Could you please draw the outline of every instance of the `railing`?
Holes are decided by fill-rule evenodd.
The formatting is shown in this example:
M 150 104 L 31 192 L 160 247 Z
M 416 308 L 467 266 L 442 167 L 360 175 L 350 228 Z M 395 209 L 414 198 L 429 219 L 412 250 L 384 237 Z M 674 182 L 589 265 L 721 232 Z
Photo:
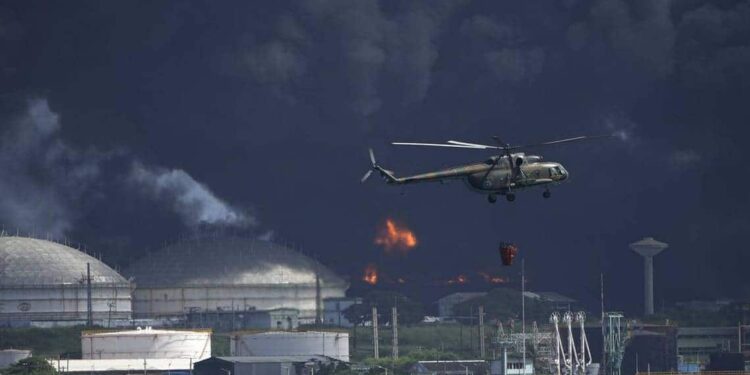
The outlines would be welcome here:
M 696 375 L 750 375 L 750 371 L 709 371 L 687 372 L 676 372 L 678 371 L 671 372 L 646 372 L 642 371 L 640 372 L 636 372 L 636 375 L 683 375 L 687 374 Z

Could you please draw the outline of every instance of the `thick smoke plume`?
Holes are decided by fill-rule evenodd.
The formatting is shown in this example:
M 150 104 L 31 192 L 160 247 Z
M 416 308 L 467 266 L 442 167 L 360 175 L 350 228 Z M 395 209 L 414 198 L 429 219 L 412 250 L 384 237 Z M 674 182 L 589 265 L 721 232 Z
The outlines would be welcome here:
M 134 161 L 129 177 L 129 181 L 141 187 L 155 199 L 165 199 L 169 201 L 175 212 L 179 214 L 183 222 L 190 226 L 197 226 L 206 224 L 245 227 L 258 224 L 254 218 L 239 210 L 232 207 L 218 197 L 205 185 L 197 181 L 182 169 L 167 169 L 159 167 L 149 167 Z
M 100 191 L 105 179 L 101 172 L 112 166 L 107 163 L 116 158 L 128 158 L 127 153 L 122 151 L 104 153 L 93 149 L 81 150 L 62 140 L 60 116 L 52 111 L 46 98 L 28 100 L 26 109 L 18 116 L 6 121 L 0 144 L 0 167 L 4 172 L 4 178 L 0 179 L 0 225 L 8 232 L 18 231 L 25 234 L 62 238 L 74 229 L 76 221 L 85 216 L 93 196 L 106 196 L 111 193 Z M 204 224 L 245 228 L 256 224 L 256 219 L 230 206 L 211 192 L 207 186 L 197 181 L 182 169 L 170 170 L 131 161 L 132 169 L 124 174 L 113 171 L 115 178 L 122 178 L 142 188 L 149 198 L 157 200 L 167 200 L 173 210 L 185 224 L 191 227 Z

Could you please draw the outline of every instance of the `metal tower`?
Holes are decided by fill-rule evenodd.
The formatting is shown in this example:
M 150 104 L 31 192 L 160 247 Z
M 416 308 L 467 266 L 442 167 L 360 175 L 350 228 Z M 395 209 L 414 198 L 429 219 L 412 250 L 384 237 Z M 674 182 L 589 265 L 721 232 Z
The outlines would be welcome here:
M 657 241 L 651 237 L 647 237 L 639 241 L 633 243 L 629 245 L 633 251 L 644 257 L 644 311 L 645 315 L 654 315 L 654 307 L 653 303 L 654 299 L 653 294 L 653 257 L 661 252 L 668 247 L 668 244 Z
M 605 325 L 604 330 L 604 342 L 605 372 L 606 375 L 621 375 L 621 366 L 624 354 L 627 336 L 623 336 L 621 322 L 623 315 L 618 312 L 605 312 L 602 324 Z

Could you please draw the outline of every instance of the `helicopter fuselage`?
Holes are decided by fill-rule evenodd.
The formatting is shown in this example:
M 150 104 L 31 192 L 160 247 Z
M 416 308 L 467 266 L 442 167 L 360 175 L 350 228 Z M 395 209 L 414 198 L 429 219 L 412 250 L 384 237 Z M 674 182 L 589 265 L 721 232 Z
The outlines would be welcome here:
M 494 168 L 483 168 L 485 170 L 465 175 L 465 181 L 471 189 L 481 193 L 498 193 L 503 194 L 509 191 L 535 186 L 561 183 L 568 177 L 568 173 L 560 163 L 552 162 L 534 162 L 530 163 L 523 163 L 516 172 L 516 177 L 513 176 L 513 172 L 507 164 L 503 166 L 498 165 Z

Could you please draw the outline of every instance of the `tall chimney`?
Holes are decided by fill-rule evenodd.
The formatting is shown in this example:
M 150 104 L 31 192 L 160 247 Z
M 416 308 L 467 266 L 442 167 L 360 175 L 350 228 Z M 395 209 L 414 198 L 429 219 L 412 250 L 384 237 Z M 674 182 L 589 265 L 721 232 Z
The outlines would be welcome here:
M 639 241 L 632 243 L 629 246 L 633 251 L 644 257 L 644 315 L 654 315 L 653 279 L 653 257 L 660 253 L 668 247 L 668 244 L 658 241 L 651 237 L 647 237 Z

